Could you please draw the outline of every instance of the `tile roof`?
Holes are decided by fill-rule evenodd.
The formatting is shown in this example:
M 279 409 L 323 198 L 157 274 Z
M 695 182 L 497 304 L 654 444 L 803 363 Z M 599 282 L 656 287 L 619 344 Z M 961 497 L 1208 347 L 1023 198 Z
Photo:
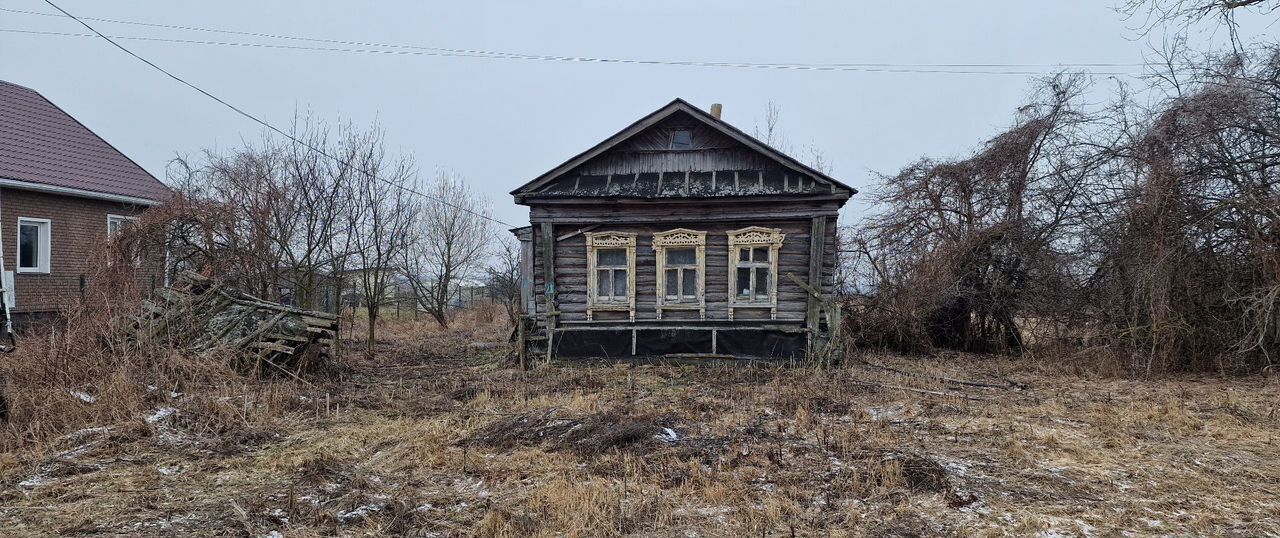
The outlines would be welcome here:
M 157 179 L 53 103 L 34 90 L 0 80 L 0 179 L 14 180 L 58 188 L 73 189 L 107 195 L 161 201 L 166 200 L 172 192 Z

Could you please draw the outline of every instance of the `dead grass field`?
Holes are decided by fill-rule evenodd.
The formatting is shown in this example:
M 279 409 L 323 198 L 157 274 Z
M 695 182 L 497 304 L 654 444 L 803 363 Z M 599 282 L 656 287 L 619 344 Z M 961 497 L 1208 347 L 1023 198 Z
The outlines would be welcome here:
M 864 357 L 870 363 L 823 370 L 775 367 L 664 365 L 604 365 L 519 371 L 502 365 L 502 329 L 478 323 L 447 333 L 408 320 L 388 328 L 378 358 L 349 360 L 335 380 L 308 385 L 284 381 L 250 384 L 241 393 L 197 384 L 150 389 L 145 412 L 0 454 L 0 525 L 7 535 L 195 535 L 294 536 L 346 535 L 487 536 L 1032 536 L 1189 535 L 1280 536 L 1280 385 L 1268 378 L 1183 377 L 1148 380 L 1101 378 L 1023 363 L 965 358 Z M 942 377 L 992 386 L 963 385 Z

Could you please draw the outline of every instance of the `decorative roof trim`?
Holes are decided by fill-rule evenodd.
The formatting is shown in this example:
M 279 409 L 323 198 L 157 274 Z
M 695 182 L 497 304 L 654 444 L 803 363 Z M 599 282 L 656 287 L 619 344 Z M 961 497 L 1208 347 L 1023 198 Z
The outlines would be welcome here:
M 682 99 L 678 98 L 667 105 L 644 117 L 593 147 L 581 153 L 531 181 L 510 192 L 520 202 L 521 195 L 529 193 L 597 156 L 646 129 L 655 125 L 675 112 L 683 111 L 729 137 L 766 156 L 794 170 L 811 176 L 820 181 L 828 182 L 837 188 L 847 190 L 850 195 L 857 194 L 857 190 L 805 164 L 758 140 L 721 119 L 715 117 Z

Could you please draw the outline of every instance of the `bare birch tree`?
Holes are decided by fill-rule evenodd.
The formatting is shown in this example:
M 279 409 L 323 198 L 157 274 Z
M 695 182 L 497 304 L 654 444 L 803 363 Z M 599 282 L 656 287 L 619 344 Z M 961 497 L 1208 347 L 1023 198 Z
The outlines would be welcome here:
M 407 281 L 411 287 L 418 306 L 427 312 L 443 327 L 448 325 L 448 307 L 458 294 L 457 281 L 477 275 L 482 271 L 492 240 L 488 216 L 490 211 L 488 201 L 473 191 L 459 175 L 441 171 L 425 190 L 430 197 L 424 201 L 422 210 L 413 230 L 414 238 L 412 247 L 404 250 L 401 258 Z

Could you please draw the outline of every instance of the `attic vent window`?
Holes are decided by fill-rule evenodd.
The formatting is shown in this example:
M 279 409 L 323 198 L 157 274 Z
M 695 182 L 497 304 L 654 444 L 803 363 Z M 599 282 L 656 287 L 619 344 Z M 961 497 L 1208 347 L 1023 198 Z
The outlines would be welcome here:
M 677 150 L 686 150 L 692 148 L 691 132 L 688 130 L 675 130 L 671 132 L 671 140 L 670 149 Z

